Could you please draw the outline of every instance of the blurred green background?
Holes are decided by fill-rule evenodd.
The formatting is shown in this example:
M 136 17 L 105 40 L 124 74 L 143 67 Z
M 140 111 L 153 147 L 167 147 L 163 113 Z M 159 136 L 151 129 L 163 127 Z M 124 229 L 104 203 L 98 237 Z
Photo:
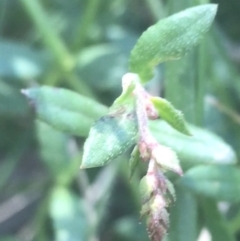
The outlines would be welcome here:
M 19 90 L 34 86 L 47 85 L 68 88 L 109 106 L 121 92 L 121 78 L 128 70 L 128 58 L 132 48 L 143 31 L 159 19 L 189 7 L 209 2 L 205 0 L 37 0 L 0 0 L 0 187 L 0 241 L 56 240 L 61 241 L 144 241 L 148 240 L 144 225 L 139 218 L 140 203 L 138 193 L 138 178 L 129 181 L 125 155 L 104 168 L 97 168 L 85 171 L 79 170 L 84 138 L 76 138 L 60 132 L 44 124 L 35 121 L 33 110 Z M 239 157 L 240 151 L 240 0 L 215 0 L 219 5 L 217 17 L 213 27 L 200 46 L 196 48 L 182 60 L 158 66 L 154 80 L 147 86 L 150 93 L 166 97 L 178 108 L 183 111 L 189 122 L 215 132 L 233 147 Z M 232 238 L 221 236 L 208 232 L 203 221 L 205 215 L 201 211 L 197 214 L 199 241 L 218 240 L 240 240 L 240 203 L 221 202 L 218 206 L 221 213 L 214 214 L 214 205 L 210 199 L 208 204 L 213 216 L 223 229 L 227 228 Z M 189 220 L 187 216 L 177 220 L 183 224 Z M 185 208 L 191 209 L 187 202 L 192 198 L 186 197 Z M 170 241 L 182 241 L 181 237 L 175 239 L 170 237 Z M 218 226 L 212 223 L 211 227 Z M 196 241 L 190 239 L 183 241 Z

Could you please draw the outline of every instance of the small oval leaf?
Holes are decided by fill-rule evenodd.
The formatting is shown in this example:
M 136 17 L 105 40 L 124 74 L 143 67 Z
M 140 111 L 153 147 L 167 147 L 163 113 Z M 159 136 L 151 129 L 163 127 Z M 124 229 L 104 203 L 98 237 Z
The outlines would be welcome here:
M 141 199 L 143 204 L 146 204 L 152 197 L 154 192 L 158 187 L 158 183 L 156 181 L 156 177 L 155 179 L 154 175 L 146 175 L 140 180 L 139 187 L 139 191 Z M 147 208 L 149 208 L 148 206 Z
M 174 107 L 170 102 L 165 99 L 158 97 L 151 97 L 151 100 L 158 112 L 161 118 L 166 121 L 174 128 L 180 132 L 187 135 L 191 135 L 189 130 L 188 129 L 182 112 L 174 108 Z
M 158 145 L 157 147 L 153 149 L 152 154 L 152 155 L 160 167 L 161 169 L 166 170 L 172 171 L 180 175 L 182 175 L 182 170 L 179 163 L 179 160 L 175 152 L 170 148 L 162 145 Z
M 211 165 L 207 166 L 198 166 L 193 168 L 189 170 L 185 173 L 184 177 L 181 178 L 179 182 L 181 185 L 195 193 L 223 201 L 227 201 L 234 202 L 240 201 L 240 171 L 237 167 L 224 165 L 218 166 Z
M 217 5 L 213 4 L 207 4 L 187 9 L 162 20 L 149 28 L 142 34 L 131 53 L 130 60 L 130 71 L 134 73 L 138 73 L 143 83 L 149 81 L 153 76 L 153 70 L 155 66 L 162 62 L 178 59 L 182 57 L 195 46 L 200 43 L 201 40 L 204 35 L 209 29 L 214 19 L 217 9 Z

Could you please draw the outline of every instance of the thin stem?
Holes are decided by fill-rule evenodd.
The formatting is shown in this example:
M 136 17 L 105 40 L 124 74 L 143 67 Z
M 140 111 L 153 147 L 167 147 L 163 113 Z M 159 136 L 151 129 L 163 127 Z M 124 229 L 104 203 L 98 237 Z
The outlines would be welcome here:
M 89 29 L 89 28 L 93 22 L 97 14 L 97 12 L 99 5 L 101 1 L 99 0 L 88 0 L 86 9 L 84 12 L 84 14 L 81 19 L 80 24 L 77 29 L 77 32 L 75 38 L 76 40 L 74 44 L 74 49 L 81 49 L 84 45 L 88 36 L 87 37 Z
M 211 96 L 208 96 L 207 98 L 207 102 L 218 109 L 220 111 L 226 115 L 230 118 L 236 123 L 240 125 L 240 114 L 239 114 L 235 111 L 229 107 L 220 102 L 215 98 Z
M 63 70 L 68 72 L 69 71 L 73 69 L 74 65 L 75 65 L 74 60 L 71 55 L 68 51 L 65 45 L 60 38 L 53 27 L 50 26 L 49 22 L 50 22 L 46 15 L 44 10 L 39 1 L 37 0 L 20 0 L 31 18 L 38 30 L 40 32 L 44 39 L 44 41 L 47 46 L 52 52 L 53 53 L 56 60 Z
M 153 16 L 155 21 L 157 21 L 165 17 L 165 11 L 164 6 L 161 0 L 145 0 L 147 5 L 148 5 L 148 7 Z

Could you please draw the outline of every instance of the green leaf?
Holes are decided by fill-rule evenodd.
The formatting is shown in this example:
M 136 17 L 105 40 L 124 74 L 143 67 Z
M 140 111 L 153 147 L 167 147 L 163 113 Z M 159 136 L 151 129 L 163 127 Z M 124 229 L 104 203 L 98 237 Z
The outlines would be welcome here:
M 129 175 L 130 179 L 131 179 L 139 163 L 140 159 L 141 159 L 140 154 L 138 147 L 139 146 L 135 146 L 131 154 L 130 160 L 129 161 L 129 165 L 130 173 Z
M 143 204 L 145 204 L 148 203 L 151 198 L 156 188 L 156 183 L 155 178 L 150 175 L 146 175 L 140 180 L 139 187 L 139 193 Z M 149 209 L 149 205 L 147 204 L 147 207 L 145 208 Z M 144 206 L 143 209 L 144 211 Z
M 175 205 L 171 208 L 170 213 L 170 228 L 168 237 L 169 237 L 168 241 L 193 241 L 197 240 L 197 203 L 194 197 L 188 192 L 178 186 L 177 188 L 176 186 L 176 195 L 177 195 L 176 199 L 177 201 Z
M 156 161 L 160 167 L 161 168 L 164 170 L 169 170 L 174 172 L 180 175 L 182 175 L 182 170 L 179 163 L 179 160 L 175 152 L 170 148 L 162 145 L 158 145 L 158 147 L 153 150 L 152 155 L 154 155 Z M 156 149 L 156 153 L 155 151 Z
M 167 190 L 168 190 L 169 200 L 174 201 L 172 202 L 176 202 L 176 194 L 174 186 L 167 178 L 165 181 L 166 182 Z
M 204 196 L 213 198 L 217 200 L 221 200 L 225 201 L 234 202 L 240 201 L 240 171 L 237 167 L 224 165 L 218 166 L 214 166 L 211 165 L 207 166 L 198 166 L 191 169 L 186 172 L 184 176 L 179 180 L 180 184 L 193 192 Z
M 153 76 L 153 70 L 155 66 L 162 62 L 181 58 L 195 46 L 200 43 L 201 40 L 204 35 L 209 29 L 214 19 L 217 9 L 217 5 L 213 4 L 206 4 L 187 9 L 160 21 L 146 30 L 139 39 L 131 53 L 130 60 L 130 71 L 139 74 L 140 77 L 143 83 L 149 81 Z
M 187 135 L 191 135 L 186 125 L 186 123 L 182 112 L 176 109 L 175 108 L 170 102 L 165 99 L 158 97 L 152 97 L 151 100 L 158 112 L 161 118 L 168 122 L 172 127 L 181 132 Z
M 116 232 L 119 237 L 120 235 L 120 240 L 125 241 L 144 241 L 148 240 L 147 233 L 145 230 L 145 228 L 142 223 L 139 223 L 139 218 L 132 216 L 124 216 L 116 221 L 113 228 L 114 232 Z
M 51 127 L 45 123 L 40 121 L 36 121 L 36 125 L 38 141 L 39 141 L 40 153 L 43 160 L 48 167 L 51 173 L 54 177 L 58 179 L 69 167 L 70 163 L 70 154 L 68 150 L 67 151 L 68 146 L 69 138 L 68 136 L 62 133 Z
M 205 224 L 208 229 L 211 233 L 212 239 L 212 241 L 234 241 L 236 240 L 234 236 L 230 231 L 227 224 L 227 221 L 218 209 L 217 203 L 212 200 L 207 199 L 205 198 L 201 198 L 200 201 L 200 207 L 203 214 Z
M 84 151 L 82 163 L 81 168 L 89 168 L 93 167 L 102 166 L 108 163 L 115 158 L 124 152 L 136 143 L 137 129 L 137 123 L 135 119 L 135 115 L 129 117 L 127 112 L 118 116 L 108 115 L 101 118 L 93 125 L 91 129 L 88 137 L 84 145 Z
M 73 112 L 78 112 L 92 118 L 96 119 L 102 116 L 107 111 L 106 107 L 87 97 L 81 95 L 75 92 L 65 89 L 46 86 L 41 86 L 43 87 L 26 89 L 22 91 L 32 102 L 34 104 L 46 104 L 53 105 L 62 109 L 67 110 Z
M 181 166 L 186 169 L 193 166 L 201 164 L 231 164 L 236 163 L 236 157 L 235 153 L 232 148 L 219 137 L 212 133 L 208 131 L 194 126 L 189 124 L 189 129 L 193 136 L 187 136 L 180 133 L 175 130 L 169 126 L 165 121 L 155 120 L 150 122 L 150 128 L 153 134 L 160 143 L 173 149 L 177 154 L 181 162 Z
M 88 232 L 89 232 L 87 224 L 87 220 L 88 220 L 84 211 L 84 205 L 83 201 L 67 189 L 62 187 L 56 187 L 53 192 L 50 203 L 50 215 L 52 219 L 55 233 L 55 240 L 60 241 L 83 241 L 88 240 Z
M 104 116 L 94 123 L 91 129 L 88 137 L 84 144 L 84 151 L 82 163 L 81 168 L 88 168 L 102 166 L 106 164 L 110 161 L 129 149 L 132 145 L 136 144 L 136 140 L 138 131 L 137 117 L 135 111 L 135 98 L 130 96 L 134 88 L 135 84 L 133 83 L 123 89 L 122 94 L 117 98 L 113 104 L 109 109 L 108 115 Z
M 107 108 L 86 97 L 80 95 L 74 92 L 65 89 L 55 88 L 45 86 L 38 88 L 32 88 L 21 91 L 30 101 L 36 112 L 37 118 L 42 121 L 59 130 L 76 135 L 81 136 L 86 136 L 93 122 L 93 120 L 98 118 L 106 112 Z
M 48 168 L 56 182 L 63 185 L 67 185 L 72 182 L 73 178 L 78 174 L 79 170 L 78 170 L 81 160 L 82 152 L 72 154 L 70 151 L 69 145 L 74 145 L 74 141 L 67 135 L 53 128 L 45 123 L 40 121 L 36 121 L 35 126 L 36 124 L 36 129 L 39 146 L 39 150 L 42 160 Z
M 117 44 L 101 44 L 89 47 L 82 50 L 77 60 L 77 66 L 79 74 L 90 86 L 98 91 L 113 91 L 116 87 L 120 87 L 119 77 L 124 75 L 126 72 L 128 60 L 129 51 L 124 50 L 116 45 Z M 95 81 L 100 80 L 102 81 Z

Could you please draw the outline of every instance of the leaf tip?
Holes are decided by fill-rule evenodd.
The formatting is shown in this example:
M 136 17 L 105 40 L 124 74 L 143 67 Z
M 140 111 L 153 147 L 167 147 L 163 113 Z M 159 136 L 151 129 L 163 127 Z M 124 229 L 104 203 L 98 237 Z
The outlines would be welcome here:
M 24 95 L 28 97 L 29 93 L 29 90 L 27 89 L 21 89 L 20 92 Z
M 85 168 L 81 163 L 80 168 L 81 169 L 85 169 Z
M 187 127 L 184 133 L 186 135 L 190 137 L 193 137 L 193 135 Z
M 211 5 L 212 10 L 216 12 L 217 12 L 218 8 L 218 4 L 208 4 Z

